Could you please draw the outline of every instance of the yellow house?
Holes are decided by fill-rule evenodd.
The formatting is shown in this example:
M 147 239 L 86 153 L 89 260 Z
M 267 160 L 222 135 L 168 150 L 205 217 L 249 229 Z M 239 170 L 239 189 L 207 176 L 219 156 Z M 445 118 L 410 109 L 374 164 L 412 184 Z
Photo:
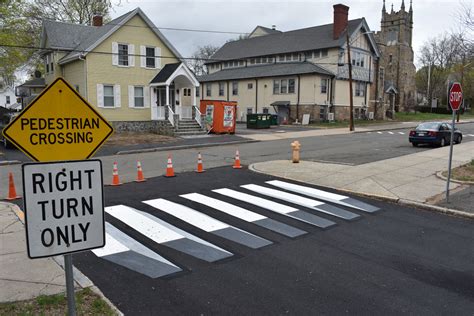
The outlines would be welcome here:
M 238 103 L 237 119 L 244 121 L 247 113 L 277 113 L 281 122 L 285 122 L 297 120 L 301 122 L 304 114 L 309 114 L 312 121 L 348 119 L 350 111 L 349 74 L 349 62 L 352 67 L 352 76 L 354 117 L 359 118 L 373 118 L 375 100 L 370 100 L 371 90 L 377 85 L 376 63 L 380 56 L 374 37 L 364 18 L 348 20 L 349 7 L 338 3 L 334 8 L 334 23 L 285 32 L 259 26 L 254 29 L 248 38 L 226 43 L 214 54 L 205 65 L 209 73 L 198 78 L 201 83 L 200 95 L 203 100 L 210 99 L 233 101 Z M 347 50 L 347 37 L 349 41 L 351 57 L 349 61 Z
M 115 125 L 116 130 L 137 130 L 152 129 L 161 126 L 173 125 L 177 128 L 180 120 L 199 120 L 198 113 L 192 109 L 196 104 L 196 98 L 188 98 L 188 91 L 194 91 L 200 85 L 193 74 L 181 60 L 180 54 L 144 13 L 141 9 L 137 8 L 103 25 L 101 16 L 94 16 L 92 25 L 82 25 L 45 20 L 43 26 L 41 44 L 45 66 L 45 76 L 46 84 L 51 83 L 56 77 L 61 76 L 73 86 L 90 104 L 94 105 L 103 116 Z

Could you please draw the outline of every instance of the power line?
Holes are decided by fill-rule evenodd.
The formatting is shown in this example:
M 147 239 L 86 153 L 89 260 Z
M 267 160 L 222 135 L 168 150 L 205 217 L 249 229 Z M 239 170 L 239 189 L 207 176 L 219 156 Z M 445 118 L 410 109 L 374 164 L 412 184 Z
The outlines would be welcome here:
M 85 50 L 69 49 L 62 49 L 44 48 L 36 46 L 17 45 L 1 44 L 0 43 L 0 47 L 28 49 L 36 50 L 46 52 L 74 52 L 87 54 L 92 53 L 92 54 L 111 55 L 118 55 L 111 52 L 97 51 L 93 50 L 89 51 Z M 227 59 L 203 58 L 189 57 L 183 57 L 179 58 L 174 56 L 170 56 L 160 55 L 150 56 L 138 54 L 127 54 L 127 56 L 144 57 L 163 58 L 187 60 L 209 61 L 222 62 L 233 61 L 234 59 L 231 60 Z M 319 62 L 315 65 L 337 65 L 340 63 L 334 62 Z M 256 56 L 254 57 L 246 57 L 234 60 L 241 60 L 251 58 L 257 58 L 261 56 Z M 269 54 L 273 56 L 285 55 L 287 53 L 283 53 L 279 54 Z M 273 63 L 266 63 L 264 64 L 256 64 L 259 65 L 269 65 Z M 302 61 L 295 61 L 296 63 Z

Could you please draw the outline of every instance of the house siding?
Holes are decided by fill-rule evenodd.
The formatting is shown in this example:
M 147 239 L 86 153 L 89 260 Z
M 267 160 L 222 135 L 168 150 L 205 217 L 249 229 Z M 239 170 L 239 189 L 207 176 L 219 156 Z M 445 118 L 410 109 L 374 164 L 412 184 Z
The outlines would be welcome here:
M 79 94 L 85 98 L 86 98 L 85 70 L 86 60 L 78 60 L 65 65 L 64 65 L 62 70 L 63 76 L 71 86 L 75 89 L 79 86 Z
M 108 54 L 94 54 L 94 52 L 112 52 L 112 43 L 115 42 L 131 44 L 135 45 L 135 55 L 140 54 L 140 45 L 160 47 L 162 56 L 170 57 L 172 58 L 161 58 L 161 67 L 168 63 L 174 63 L 178 61 L 176 57 L 139 16 L 135 16 L 129 21 L 94 49 L 93 52 L 87 55 L 87 96 L 90 103 L 97 106 L 97 84 L 105 84 L 120 85 L 121 89 L 121 107 L 112 109 L 98 108 L 98 111 L 111 121 L 139 121 L 151 119 L 151 112 L 150 108 L 129 108 L 128 89 L 128 85 L 140 85 L 148 87 L 149 83 L 152 79 L 161 69 L 148 69 L 140 67 L 140 56 L 135 56 L 135 65 L 131 67 L 112 66 L 112 55 Z M 131 28 L 126 26 L 131 24 Z

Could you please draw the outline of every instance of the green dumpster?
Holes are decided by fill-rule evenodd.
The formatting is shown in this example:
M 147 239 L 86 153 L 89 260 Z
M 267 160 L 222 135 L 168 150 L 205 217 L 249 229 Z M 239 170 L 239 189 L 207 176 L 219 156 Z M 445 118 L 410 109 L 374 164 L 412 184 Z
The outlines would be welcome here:
M 279 125 L 278 120 L 278 115 L 276 114 L 272 114 L 271 117 L 271 125 Z
M 258 114 L 247 114 L 247 128 L 251 129 L 255 129 L 270 128 L 271 120 L 271 116 L 272 115 L 268 114 L 256 113 Z

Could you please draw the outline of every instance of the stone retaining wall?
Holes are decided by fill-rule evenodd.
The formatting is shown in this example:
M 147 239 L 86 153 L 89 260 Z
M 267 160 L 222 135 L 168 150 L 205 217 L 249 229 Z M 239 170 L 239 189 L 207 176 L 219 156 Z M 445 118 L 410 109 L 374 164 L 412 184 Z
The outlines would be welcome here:
M 170 123 L 166 121 L 114 121 L 109 123 L 111 123 L 116 133 L 127 132 L 145 132 L 154 133 L 162 135 L 173 136 L 174 134 L 174 130 Z

